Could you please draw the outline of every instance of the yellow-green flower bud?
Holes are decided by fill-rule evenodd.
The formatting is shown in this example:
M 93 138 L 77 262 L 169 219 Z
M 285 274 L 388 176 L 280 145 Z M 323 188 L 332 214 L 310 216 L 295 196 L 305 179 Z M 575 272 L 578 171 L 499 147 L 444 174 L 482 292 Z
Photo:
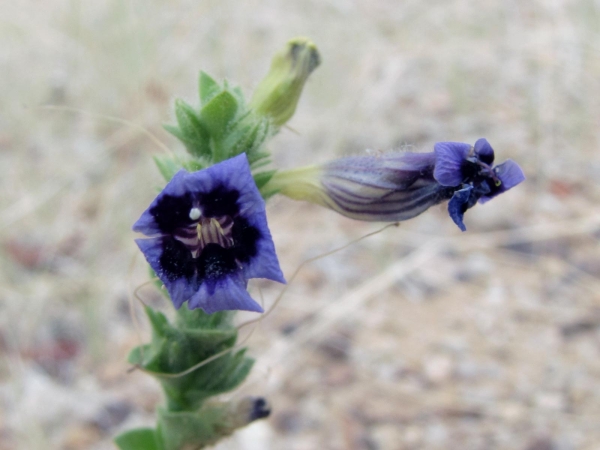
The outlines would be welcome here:
M 284 49 L 274 56 L 268 75 L 260 82 L 254 93 L 250 105 L 258 114 L 270 117 L 276 126 L 280 126 L 286 123 L 294 114 L 298 101 L 307 78 L 317 67 L 320 63 L 320 56 L 314 43 L 305 37 L 298 37 L 289 41 Z

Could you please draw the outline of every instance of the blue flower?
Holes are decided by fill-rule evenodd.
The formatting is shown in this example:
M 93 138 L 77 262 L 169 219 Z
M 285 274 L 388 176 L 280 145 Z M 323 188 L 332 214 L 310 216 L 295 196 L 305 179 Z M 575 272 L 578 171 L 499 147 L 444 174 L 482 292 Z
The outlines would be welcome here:
M 434 148 L 436 159 L 434 177 L 440 185 L 455 188 L 448 205 L 448 210 L 451 218 L 462 231 L 467 231 L 463 221 L 464 213 L 478 202 L 484 203 L 524 181 L 525 177 L 521 168 L 512 159 L 493 167 L 494 152 L 487 140 L 482 138 L 477 141 L 473 148 L 469 144 L 450 142 L 441 142 L 436 144 Z
M 518 184 L 525 179 L 523 173 L 517 164 L 509 160 L 493 168 L 494 151 L 485 139 L 479 139 L 474 147 L 466 143 L 440 142 L 435 145 L 433 153 L 389 153 L 381 155 L 348 157 L 333 160 L 324 164 L 277 172 L 269 182 L 268 189 L 294 199 L 309 201 L 331 209 L 347 217 L 364 221 L 403 221 L 415 217 L 435 205 L 450 200 L 448 207 L 449 213 L 454 222 L 464 231 L 463 216 L 465 211 L 477 202 L 483 203 Z
M 251 278 L 265 278 L 285 283 L 279 264 L 266 219 L 265 205 L 252 177 L 246 155 L 242 154 L 203 170 L 191 173 L 184 170 L 178 172 L 155 199 L 134 225 L 133 230 L 144 234 L 150 238 L 135 240 L 147 261 L 165 286 L 177 310 L 186 300 L 190 309 L 200 308 L 209 314 L 224 310 L 244 310 L 262 312 L 261 306 L 251 298 L 247 291 L 247 281 Z

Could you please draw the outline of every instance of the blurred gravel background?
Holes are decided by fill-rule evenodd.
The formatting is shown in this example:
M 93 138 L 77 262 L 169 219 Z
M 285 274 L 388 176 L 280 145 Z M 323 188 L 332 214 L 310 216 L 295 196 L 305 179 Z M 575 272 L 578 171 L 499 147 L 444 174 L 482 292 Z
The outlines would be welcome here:
M 0 449 L 111 449 L 111 437 L 121 430 L 150 423 L 161 394 L 155 381 L 140 373 L 127 373 L 126 354 L 140 341 L 128 308 L 131 291 L 147 279 L 144 263 L 137 253 L 130 227 L 163 183 L 150 157 L 161 150 L 141 127 L 175 150 L 182 148 L 160 128 L 172 118 L 172 101 L 177 95 L 195 104 L 198 70 L 238 83 L 248 95 L 267 70 L 271 56 L 290 38 L 302 34 L 316 41 L 324 63 L 311 77 L 294 119 L 270 145 L 277 167 L 292 167 L 347 154 L 406 149 L 431 152 L 435 141 L 489 139 L 500 159 L 514 158 L 529 176 L 522 186 L 466 214 L 467 233 L 460 233 L 442 206 L 304 268 L 275 312 L 258 327 L 248 344 L 258 362 L 248 381 L 231 396 L 251 394 L 269 397 L 274 414 L 220 444 L 217 449 L 366 449 L 496 449 L 543 450 L 600 449 L 600 186 L 600 3 L 594 0 L 480 1 L 263 1 L 51 0 L 0 1 Z M 276 198 L 269 205 L 270 226 L 287 276 L 304 260 L 330 250 L 377 229 L 378 225 L 355 222 L 311 205 Z M 170 309 L 157 293 L 145 288 L 140 294 L 148 303 Z M 257 282 L 270 305 L 281 287 Z M 41 105 L 77 108 L 77 112 L 45 108 Z M 138 308 L 142 337 L 149 334 Z M 110 115 L 130 124 L 106 120 Z

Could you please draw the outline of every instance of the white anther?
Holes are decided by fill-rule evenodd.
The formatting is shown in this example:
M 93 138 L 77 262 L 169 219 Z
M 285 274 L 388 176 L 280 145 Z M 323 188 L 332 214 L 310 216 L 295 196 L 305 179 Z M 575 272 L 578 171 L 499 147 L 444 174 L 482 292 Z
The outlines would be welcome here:
M 199 208 L 195 207 L 191 209 L 189 213 L 189 218 L 192 220 L 196 220 L 201 217 L 201 212 Z

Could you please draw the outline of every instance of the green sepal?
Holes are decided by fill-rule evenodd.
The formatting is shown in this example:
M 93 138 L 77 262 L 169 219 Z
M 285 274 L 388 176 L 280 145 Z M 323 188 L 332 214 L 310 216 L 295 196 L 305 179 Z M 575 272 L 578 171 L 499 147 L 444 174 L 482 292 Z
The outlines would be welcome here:
M 159 156 L 154 156 L 153 159 L 156 165 L 166 182 L 169 182 L 173 177 L 182 167 L 172 156 L 161 155 Z
M 178 312 L 176 322 L 171 324 L 161 312 L 145 307 L 152 329 L 152 343 L 133 349 L 129 356 L 129 362 L 147 371 L 161 382 L 166 395 L 169 410 L 194 410 L 200 407 L 207 398 L 232 390 L 246 378 L 254 362 L 251 358 L 245 357 L 245 350 L 231 351 L 237 340 L 237 329 L 232 325 L 230 313 L 218 313 L 211 315 L 194 311 L 185 311 L 188 305 L 183 305 Z M 226 353 L 183 376 L 172 376 L 180 373 L 225 350 Z
M 115 444 L 121 450 L 164 450 L 162 443 L 162 439 L 159 438 L 155 430 L 151 428 L 139 428 L 137 429 L 129 430 L 117 436 L 114 440 Z
M 200 118 L 213 140 L 220 140 L 228 131 L 228 126 L 235 116 L 238 110 L 238 103 L 235 97 L 229 91 L 223 91 L 212 98 L 207 104 L 203 106 L 200 112 Z M 213 157 L 215 156 L 213 152 Z
M 170 299 L 166 290 L 162 282 L 158 277 L 155 271 L 148 265 L 148 267 L 150 278 L 154 285 L 166 298 Z
M 236 98 L 240 107 L 245 107 L 246 103 L 245 97 L 243 93 L 243 92 L 239 86 L 236 86 L 232 88 L 231 87 L 230 91 Z
M 216 359 L 186 376 L 178 378 L 168 378 L 158 377 L 168 397 L 168 405 L 170 410 L 193 410 L 198 408 L 209 398 L 232 390 L 241 384 L 249 373 L 254 363 L 253 359 L 245 357 L 245 349 L 237 352 L 232 352 Z
M 177 99 L 175 103 L 175 113 L 179 128 L 168 125 L 164 126 L 165 130 L 177 137 L 186 147 L 189 152 L 194 156 L 199 157 L 205 157 L 210 156 L 211 152 L 210 145 L 209 133 L 201 122 L 195 110 L 189 105 L 181 99 Z
M 211 164 L 203 159 L 190 159 L 183 162 L 182 163 L 183 166 L 187 171 L 192 172 L 202 170 L 210 166 Z
M 204 105 L 211 101 L 222 89 L 216 81 L 206 73 L 203 71 L 201 71 L 199 77 L 199 91 L 200 101 L 201 105 Z
M 256 185 L 259 190 L 268 183 L 273 176 L 277 171 L 275 170 L 271 170 L 269 171 L 261 172 L 253 174 L 253 177 Z
M 186 138 L 183 132 L 176 126 L 169 124 L 164 124 L 162 125 L 163 129 L 183 142 Z
M 254 153 L 247 155 L 250 166 L 254 170 L 267 165 L 270 164 L 270 154 L 266 152 L 254 152 Z
M 164 129 L 181 141 L 193 158 L 199 160 L 198 164 L 186 161 L 181 164 L 188 170 L 199 170 L 243 153 L 247 154 L 252 169 L 256 168 L 255 163 L 262 160 L 263 164 L 268 164 L 264 161 L 270 154 L 261 151 L 266 140 L 274 135 L 279 130 L 270 117 L 266 117 L 248 108 L 242 90 L 238 87 L 233 87 L 224 79 L 222 86 L 206 73 L 202 71 L 199 76 L 199 94 L 201 106 L 198 112 L 191 106 L 180 99 L 176 100 L 175 109 L 178 126 L 164 125 Z M 161 167 L 161 172 L 172 175 L 168 168 Z
M 212 314 L 208 314 L 199 308 L 190 310 L 188 307 L 182 307 L 177 312 L 175 320 L 175 325 L 179 328 L 202 329 L 216 329 L 231 328 L 232 321 L 235 313 L 232 311 L 220 311 Z
M 179 170 L 184 169 L 189 172 L 193 172 L 205 169 L 211 165 L 207 158 L 191 157 L 164 156 L 154 156 L 153 158 L 160 172 L 168 183 Z M 150 274 L 154 277 L 157 275 L 153 272 Z
M 166 336 L 168 330 L 169 324 L 167 319 L 165 315 L 159 311 L 154 310 L 148 306 L 144 307 L 146 313 L 148 317 L 154 333 L 158 337 L 162 337 Z
M 214 444 L 221 439 L 231 434 L 236 430 L 246 426 L 256 420 L 261 419 L 269 415 L 256 414 L 258 404 L 263 405 L 259 408 L 263 410 L 266 400 L 255 397 L 243 397 L 224 401 L 214 401 L 207 402 L 199 409 L 194 411 L 176 412 L 167 410 L 163 408 L 158 408 L 158 417 L 157 436 L 162 440 L 165 450 L 200 449 Z
M 236 126 L 232 128 L 224 142 L 224 147 L 228 149 L 229 156 L 235 156 L 245 152 L 249 159 L 259 150 L 270 135 L 270 121 L 263 118 L 258 118 L 255 116 L 251 116 L 246 120 L 241 122 Z
M 203 409 L 196 412 L 172 412 L 168 411 L 163 408 L 158 408 L 158 420 L 160 425 L 162 442 L 165 450 L 180 450 L 184 448 L 195 449 L 200 449 L 217 442 L 223 435 L 222 431 L 226 424 L 226 411 L 222 409 Z

